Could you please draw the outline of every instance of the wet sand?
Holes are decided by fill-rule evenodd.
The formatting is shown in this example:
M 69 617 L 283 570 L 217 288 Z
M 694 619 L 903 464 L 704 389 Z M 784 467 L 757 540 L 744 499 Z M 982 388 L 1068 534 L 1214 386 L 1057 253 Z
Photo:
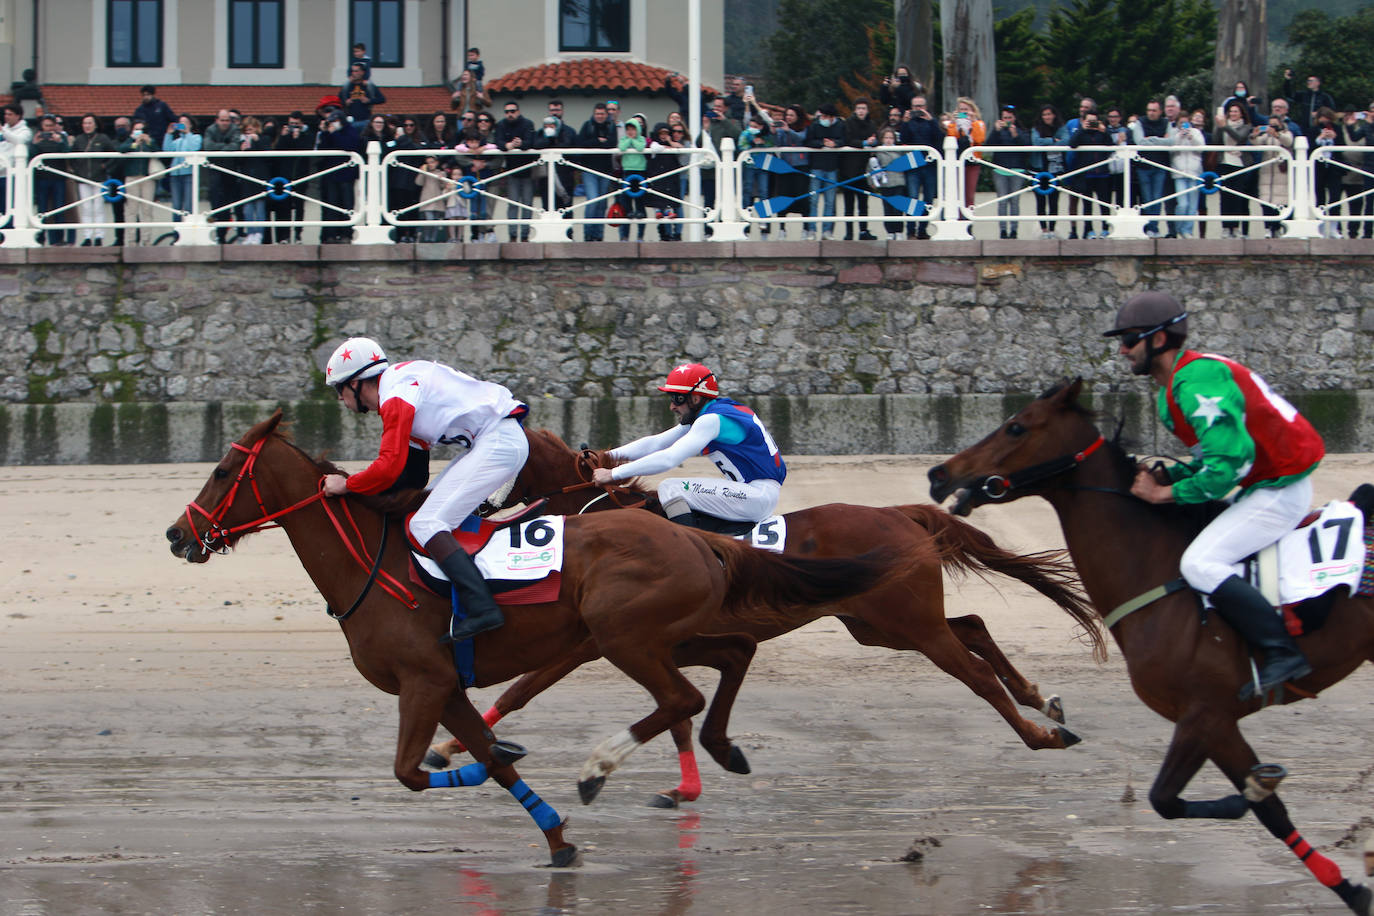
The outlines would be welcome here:
M 1046 693 L 1059 693 L 1082 744 L 1065 751 L 1028 751 L 991 708 L 920 656 L 858 646 L 838 623 L 826 619 L 761 647 L 731 724 L 754 769 L 747 777 L 724 773 L 702 755 L 703 798 L 674 812 L 644 807 L 650 796 L 677 784 L 676 758 L 666 738 L 637 750 L 590 807 L 577 802 L 576 773 L 593 746 L 648 711 L 648 695 L 603 662 L 584 668 L 496 729 L 532 749 L 519 771 L 570 823 L 584 860 L 577 870 L 548 870 L 542 836 L 502 789 L 491 786 L 410 794 L 391 777 L 396 704 L 353 671 L 345 643 L 279 531 L 251 537 L 232 555 L 194 567 L 171 558 L 161 533 L 202 486 L 210 465 L 0 469 L 5 518 L 0 551 L 0 914 L 576 913 L 933 914 L 1270 914 L 1346 912 L 1257 821 L 1166 823 L 1151 811 L 1146 796 L 1171 730 L 1131 694 L 1119 653 L 1097 666 L 1061 612 L 1011 582 L 946 581 L 948 613 L 980 613 L 1013 662 Z M 1263 759 L 1290 767 L 1283 794 L 1298 827 L 1354 879 L 1374 820 L 1369 803 L 1374 742 L 1362 732 L 1374 681 L 1366 668 L 1314 701 L 1251 716 L 1244 729 Z M 786 492 L 786 509 L 835 500 L 873 504 L 924 501 L 927 458 L 796 458 Z M 971 521 L 1017 551 L 1059 545 L 1057 523 L 1041 500 L 979 510 Z M 1320 499 L 1342 496 L 1374 474 L 1374 455 L 1330 457 L 1316 480 Z M 1217 770 L 1205 767 L 1188 795 L 1201 798 L 1230 791 Z M 484 709 L 499 691 L 481 690 L 473 698 Z M 709 690 L 711 672 L 691 672 L 694 682 Z

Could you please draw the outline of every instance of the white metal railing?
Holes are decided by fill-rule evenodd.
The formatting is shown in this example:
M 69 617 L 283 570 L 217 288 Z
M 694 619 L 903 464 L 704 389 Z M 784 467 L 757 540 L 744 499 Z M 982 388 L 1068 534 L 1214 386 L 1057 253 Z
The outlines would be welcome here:
M 1374 222 L 1374 170 L 1365 167 L 1366 146 L 1311 147 L 1299 136 L 1291 151 L 1275 146 L 974 147 L 960 151 L 951 137 L 940 150 L 928 147 L 837 148 L 836 154 L 859 160 L 833 172 L 812 170 L 816 148 L 796 147 L 736 149 L 727 138 L 719 156 L 711 149 L 647 150 L 643 172 L 623 169 L 624 158 L 610 150 L 560 149 L 481 153 L 460 149 L 383 151 L 374 141 L 364 154 L 336 150 L 118 153 L 47 153 L 29 159 L 21 146 L 7 162 L 5 247 L 28 247 L 79 233 L 88 239 L 119 229 L 130 244 L 133 230 L 191 245 L 213 245 L 230 229 L 295 237 L 318 230 L 323 239 L 366 244 L 491 238 L 503 226 L 508 239 L 550 243 L 581 239 L 701 237 L 703 226 L 715 241 L 786 237 L 788 229 L 810 238 L 841 227 L 867 238 L 869 229 L 892 224 L 942 240 L 972 238 L 974 230 L 991 223 L 1014 227 L 1040 222 L 1099 221 L 1110 239 L 1143 239 L 1151 222 L 1162 231 L 1195 223 L 1245 223 L 1296 239 L 1339 234 L 1340 225 Z M 975 165 L 996 177 L 998 192 L 965 203 L 965 184 Z M 1043 167 L 1045 153 L 1105 154 L 1107 164 L 1078 162 L 1056 173 Z M 1241 163 L 1192 173 L 1179 154 L 1242 156 Z M 1162 172 L 1163 187 L 1156 197 L 1157 177 L 1144 185 L 1153 200 L 1142 199 L 1141 169 Z M 1001 153 L 1033 156 L 1025 167 L 1008 167 Z M 154 190 L 170 181 L 181 185 L 172 202 Z M 1344 178 L 1358 183 L 1335 200 L 1329 198 Z M 1206 215 L 1188 213 L 1193 197 L 1208 203 Z M 695 172 L 707 194 L 694 194 Z M 1163 153 L 1168 161 L 1146 162 L 1146 156 Z M 1083 213 L 1064 212 L 1067 200 Z

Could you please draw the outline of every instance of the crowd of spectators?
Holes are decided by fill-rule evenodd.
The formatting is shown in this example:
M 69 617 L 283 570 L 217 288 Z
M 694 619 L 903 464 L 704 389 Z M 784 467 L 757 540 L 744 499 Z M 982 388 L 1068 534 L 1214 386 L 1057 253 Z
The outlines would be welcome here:
M 365 47 L 352 47 L 347 82 L 312 112 L 260 118 L 225 108 L 203 127 L 191 115 L 179 115 L 148 85 L 130 117 L 64 119 L 48 112 L 26 123 L 20 106 L 6 106 L 0 128 L 0 154 L 26 145 L 30 156 L 61 152 L 106 154 L 58 161 L 33 173 L 35 210 L 50 215 L 39 241 L 49 245 L 156 244 L 179 239 L 173 223 L 192 212 L 192 175 L 185 156 L 196 151 L 315 151 L 320 157 L 235 157 L 232 167 L 201 172 L 215 238 L 223 244 L 300 243 L 306 190 L 319 201 L 322 244 L 350 242 L 358 171 L 336 153 L 363 152 L 373 140 L 386 152 L 407 151 L 387 171 L 387 209 L 409 221 L 473 224 L 394 228 L 398 242 L 497 241 L 491 196 L 502 198 L 508 242 L 529 240 L 528 220 L 542 210 L 568 212 L 576 197 L 586 202 L 579 215 L 610 220 L 620 239 L 642 239 L 651 225 L 661 240 L 680 240 L 692 145 L 719 151 L 727 138 L 744 152 L 740 203 L 762 216 L 801 216 L 797 223 L 760 223 L 761 237 L 785 237 L 789 225 L 805 239 L 832 239 L 842 224 L 846 239 L 927 238 L 924 214 L 935 202 L 939 183 L 935 159 L 908 155 L 903 147 L 975 149 L 962 165 L 964 207 L 973 207 L 981 182 L 995 194 L 999 236 L 1017 239 L 1022 225 L 1037 225 L 1042 238 L 1106 237 L 1113 208 L 1137 206 L 1149 237 L 1204 236 L 1208 223 L 1195 219 L 1215 206 L 1223 237 L 1280 232 L 1290 184 L 1283 159 L 1266 153 L 1271 147 L 1291 151 L 1296 137 L 1306 136 L 1316 162 L 1312 192 L 1317 206 L 1344 204 L 1344 218 L 1374 215 L 1374 110 L 1340 110 L 1315 75 L 1299 90 L 1288 71 L 1281 96 L 1264 105 L 1241 81 L 1215 111 L 1184 110 L 1175 96 L 1149 101 L 1139 114 L 1083 97 L 1071 119 L 1047 103 L 1028 113 L 1006 104 L 988 119 L 971 98 L 958 98 L 952 111 L 940 113 L 905 66 L 881 81 L 876 98 L 781 110 L 759 104 L 752 87 L 731 76 L 720 94 L 702 92 L 702 124 L 689 129 L 689 87 L 680 73 L 667 76 L 663 89 L 679 108 L 655 124 L 638 112 L 623 117 L 617 100 L 598 101 L 581 128 L 565 122 L 563 101 L 549 100 L 544 114 L 525 113 L 514 98 L 495 106 L 485 88 L 480 50 L 472 47 L 452 93 L 451 111 L 422 116 L 372 114 L 386 97 L 374 82 Z M 1345 221 L 1329 213 L 1321 234 L 1372 237 L 1374 221 Z M 705 208 L 716 205 L 715 170 L 699 172 Z M 1110 147 L 1138 146 L 1127 186 L 1124 161 Z M 575 150 L 553 165 L 533 154 L 546 149 Z M 605 224 L 584 224 L 582 239 L 603 240 Z M 296 193 L 253 194 L 270 180 Z M 1034 199 L 1035 219 L 1020 220 L 1027 199 Z M 8 177 L 0 156 L 0 201 Z M 107 223 L 125 224 L 107 235 Z

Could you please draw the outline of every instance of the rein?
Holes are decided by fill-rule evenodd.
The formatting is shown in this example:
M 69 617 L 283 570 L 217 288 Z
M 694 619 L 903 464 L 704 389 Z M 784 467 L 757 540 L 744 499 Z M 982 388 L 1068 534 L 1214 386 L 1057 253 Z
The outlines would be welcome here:
M 327 609 L 330 616 L 341 621 L 354 612 L 364 599 L 380 575 L 382 588 L 411 610 L 417 609 L 419 605 L 413 594 L 395 577 L 380 568 L 388 533 L 388 518 L 383 514 L 382 540 L 375 558 L 368 553 L 363 537 L 347 503 L 343 502 L 341 506 L 359 546 L 355 548 L 350 536 L 319 488 L 313 495 L 275 512 L 268 512 L 262 499 L 254 468 L 267 439 L 262 438 L 250 448 L 234 442 L 232 448 L 248 455 L 236 479 L 222 499 L 209 512 L 194 502 L 188 504 L 185 513 L 189 527 L 194 532 L 196 528 L 193 510 L 205 519 L 208 528 L 200 540 L 200 546 L 208 553 L 227 554 L 230 539 L 280 526 L 275 520 L 318 501 L 354 560 L 364 569 L 369 569 L 369 577 L 362 591 L 349 609 L 339 615 Z M 239 489 L 247 478 L 262 516 L 258 519 L 232 527 L 226 527 L 221 523 L 236 500 Z
M 597 502 L 604 499 L 608 500 L 618 508 L 639 508 L 648 504 L 649 498 L 646 494 L 635 493 L 632 500 L 622 502 L 617 491 L 622 491 L 626 488 L 599 485 L 590 480 L 590 470 L 595 466 L 591 458 L 595 453 L 588 449 L 583 449 L 579 454 L 575 465 L 582 482 L 566 486 L 535 496 L 520 497 L 520 501 L 528 505 L 538 501 L 589 489 L 601 489 L 601 493 L 586 503 L 578 513 L 583 514 Z M 496 507 L 493 511 L 508 508 L 508 503 Z
M 1100 433 L 1095 440 L 1083 450 L 1058 457 L 1020 470 L 1007 475 L 990 475 L 982 480 L 979 488 L 989 500 L 1001 500 L 1015 490 L 1024 489 L 1048 479 L 1074 470 L 1105 444 L 1105 439 Z M 1105 492 L 1126 495 L 1130 493 L 1118 489 L 1094 486 L 1074 486 L 1069 489 Z

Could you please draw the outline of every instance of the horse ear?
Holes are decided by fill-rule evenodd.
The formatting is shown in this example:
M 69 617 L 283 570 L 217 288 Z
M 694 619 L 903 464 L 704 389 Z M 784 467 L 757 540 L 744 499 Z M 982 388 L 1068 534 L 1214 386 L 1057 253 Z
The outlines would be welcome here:
M 265 438 L 273 433 L 283 418 L 283 410 L 279 407 L 272 416 L 251 428 L 244 436 L 243 440 L 245 444 L 250 444 Z
M 1068 402 L 1076 404 L 1083 386 L 1083 377 L 1077 375 L 1067 387 L 1065 397 Z

